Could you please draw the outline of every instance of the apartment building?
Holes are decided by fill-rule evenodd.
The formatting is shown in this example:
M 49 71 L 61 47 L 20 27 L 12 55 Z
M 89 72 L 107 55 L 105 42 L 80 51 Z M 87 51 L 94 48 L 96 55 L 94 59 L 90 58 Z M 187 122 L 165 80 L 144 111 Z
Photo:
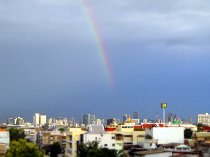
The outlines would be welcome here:
M 83 140 L 81 135 L 82 135 L 88 131 L 85 131 L 80 128 L 70 128 L 68 132 L 66 134 L 66 143 L 65 156 L 68 157 L 77 157 L 77 148 L 78 144 L 82 142 L 82 140 Z
M 89 127 L 89 131 L 84 134 L 83 137 L 83 143 L 89 143 L 87 142 L 97 141 L 99 145 L 99 147 L 104 147 L 109 149 L 122 150 L 122 141 L 118 140 L 119 141 L 116 141 L 116 137 L 114 133 L 111 133 L 105 132 L 104 127 L 103 125 L 90 125 Z
M 140 143 L 145 140 L 145 138 L 146 134 L 144 129 L 138 130 L 138 131 L 134 129 L 135 123 L 129 122 L 125 122 L 125 123 L 118 125 L 116 131 L 112 132 L 116 135 L 116 139 L 120 141 L 121 139 L 123 142 L 123 146 L 125 147 L 131 145 L 136 145 Z
M 99 145 L 99 147 L 104 147 L 109 149 L 122 150 L 123 146 L 122 140 L 120 139 L 117 140 L 115 134 L 106 132 L 104 130 L 104 126 L 102 125 L 90 125 L 88 129 L 88 131 L 85 131 L 80 128 L 70 128 L 70 129 L 66 136 L 66 148 L 65 155 L 68 157 L 77 157 L 77 148 L 78 144 L 82 143 L 86 143 L 90 142 L 97 141 Z
M 66 133 L 62 133 L 59 131 L 39 131 L 37 134 L 37 144 L 39 147 L 40 148 L 44 148 L 42 147 L 48 146 L 56 142 L 59 142 L 62 146 L 63 150 L 65 149 L 66 145 Z
M 197 118 L 197 122 L 200 123 L 207 125 L 209 125 L 210 127 L 210 114 L 206 113 L 204 114 L 198 114 Z

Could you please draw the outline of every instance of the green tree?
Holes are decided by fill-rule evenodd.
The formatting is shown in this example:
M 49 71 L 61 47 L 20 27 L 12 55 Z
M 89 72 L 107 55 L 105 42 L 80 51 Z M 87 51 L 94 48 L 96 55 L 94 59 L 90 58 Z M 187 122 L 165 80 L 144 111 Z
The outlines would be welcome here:
M 99 153 L 101 157 L 117 157 L 118 155 L 117 151 L 113 149 L 104 148 L 100 148 L 102 149 L 99 149 Z
M 44 153 L 40 151 L 39 150 L 37 146 L 33 143 L 29 142 L 24 141 L 26 140 L 20 139 L 17 141 L 15 141 L 15 140 L 11 142 L 10 147 L 7 151 L 5 157 L 44 157 Z
M 62 148 L 59 142 L 56 142 L 52 144 L 50 148 L 50 156 L 53 157 L 57 157 L 59 153 L 60 154 L 62 152 Z
M 60 132 L 64 132 L 66 130 L 64 128 L 60 128 L 58 129 Z
M 193 138 L 192 137 L 193 132 L 192 131 L 191 129 L 185 129 L 184 132 L 184 138 L 189 139 Z
M 91 142 L 84 144 L 79 144 L 78 147 L 78 157 L 125 157 L 125 154 L 121 152 L 123 151 L 119 151 L 112 149 L 98 147 L 98 142 L 94 141 L 95 142 Z
M 24 130 L 23 129 L 11 128 L 9 130 L 10 137 L 10 141 L 15 141 L 13 140 L 18 141 L 20 139 L 24 139 L 25 137 Z

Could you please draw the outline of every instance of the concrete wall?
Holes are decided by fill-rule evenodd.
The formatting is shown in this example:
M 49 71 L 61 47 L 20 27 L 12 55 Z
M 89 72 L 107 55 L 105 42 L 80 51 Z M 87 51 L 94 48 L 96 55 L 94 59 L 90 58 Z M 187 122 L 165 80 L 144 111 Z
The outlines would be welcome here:
M 158 144 L 163 144 L 176 143 L 180 143 L 180 144 L 184 143 L 184 127 L 154 127 L 152 130 L 152 136 L 154 140 L 158 140 Z

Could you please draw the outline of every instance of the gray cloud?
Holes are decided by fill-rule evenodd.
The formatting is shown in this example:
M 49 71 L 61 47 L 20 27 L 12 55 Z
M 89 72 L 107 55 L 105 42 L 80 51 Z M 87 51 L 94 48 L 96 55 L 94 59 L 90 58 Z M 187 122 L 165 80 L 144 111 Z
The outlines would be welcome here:
M 193 0 L 181 1 L 168 1 L 164 0 L 160 1 L 150 0 L 147 1 L 143 0 L 131 0 L 133 1 L 119 0 L 109 1 L 105 3 L 103 1 L 91 0 L 89 4 L 105 39 L 108 41 L 112 40 L 119 43 L 122 41 L 134 41 L 139 40 L 139 42 L 157 42 L 165 40 L 166 43 L 173 44 L 173 41 L 182 41 L 186 40 L 190 41 L 185 43 L 191 43 L 190 40 L 203 41 L 208 41 L 209 27 L 210 23 L 208 19 L 210 15 L 209 6 L 210 3 L 207 1 L 201 2 Z M 60 1 L 52 0 L 54 1 L 26 1 L 23 0 L 19 1 L 11 1 L 9 2 L 1 1 L 0 13 L 1 32 L 1 41 L 16 40 L 14 36 L 18 36 L 22 40 L 33 41 L 35 40 L 43 42 L 43 40 L 49 42 L 57 39 L 75 41 L 89 41 L 90 37 L 91 37 L 90 24 L 87 19 L 88 18 L 84 11 L 84 7 L 81 2 L 64 0 Z M 175 42 L 174 44 L 179 44 Z

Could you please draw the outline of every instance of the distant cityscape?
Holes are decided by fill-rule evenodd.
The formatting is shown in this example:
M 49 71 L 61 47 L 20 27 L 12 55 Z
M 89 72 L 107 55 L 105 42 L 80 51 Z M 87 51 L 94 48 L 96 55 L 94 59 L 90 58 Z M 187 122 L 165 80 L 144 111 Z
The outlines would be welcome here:
M 157 113 L 156 114 L 156 118 L 154 119 L 145 119 L 147 118 L 142 119 L 140 118 L 140 114 L 137 110 L 131 114 L 124 114 L 121 119 L 119 118 L 110 118 L 104 119 L 98 118 L 95 114 L 91 114 L 89 113 L 83 115 L 83 117 L 78 120 L 77 119 L 73 117 L 69 119 L 65 117 L 56 117 L 58 118 L 52 117 L 48 117 L 46 114 L 36 113 L 32 117 L 32 122 L 26 122 L 24 117 L 10 117 L 3 123 L 1 124 L 12 126 L 12 125 L 29 126 L 39 127 L 46 126 L 50 127 L 62 125 L 60 126 L 71 126 L 69 127 L 76 126 L 86 126 L 91 124 L 100 125 L 108 125 L 114 121 L 116 121 L 116 123 L 120 123 L 125 121 L 130 117 L 135 124 L 146 123 L 163 123 L 163 119 L 162 116 Z M 166 121 L 166 123 L 175 124 L 180 124 L 199 123 L 199 122 L 204 119 L 198 118 L 204 114 L 198 114 L 197 122 L 193 122 L 192 117 L 190 117 L 187 119 L 182 119 L 175 113 L 170 112 L 165 115 Z M 205 123 L 206 125 L 207 123 L 207 119 Z
M 10 136 L 9 129 L 14 128 L 24 131 L 25 137 L 24 137 L 27 141 L 32 142 L 37 145 L 40 150 L 44 151 L 47 156 L 48 152 L 45 148 L 58 141 L 62 147 L 62 151 L 61 155 L 67 157 L 77 157 L 79 143 L 85 143 L 97 141 L 100 147 L 117 150 L 118 151 L 122 150 L 129 156 L 142 156 L 140 155 L 148 156 L 151 154 L 159 156 L 170 156 L 182 154 L 193 154 L 198 156 L 203 155 L 210 155 L 210 114 L 206 113 L 197 115 L 197 122 L 193 123 L 191 118 L 184 120 L 177 116 L 177 114 L 172 113 L 168 113 L 161 119 L 157 113 L 155 120 L 144 119 L 140 119 L 140 114 L 136 111 L 131 114 L 126 114 L 122 115 L 122 119 L 113 118 L 103 119 L 97 118 L 97 116 L 89 113 L 83 115 L 82 120 L 77 120 L 74 118 L 68 119 L 63 117 L 53 118 L 41 113 L 35 113 L 33 116 L 33 122 L 25 122 L 24 117 L 8 117 L 7 122 L 0 124 L 0 154 L 5 154 L 10 147 Z M 189 137 L 188 131 L 192 132 Z

